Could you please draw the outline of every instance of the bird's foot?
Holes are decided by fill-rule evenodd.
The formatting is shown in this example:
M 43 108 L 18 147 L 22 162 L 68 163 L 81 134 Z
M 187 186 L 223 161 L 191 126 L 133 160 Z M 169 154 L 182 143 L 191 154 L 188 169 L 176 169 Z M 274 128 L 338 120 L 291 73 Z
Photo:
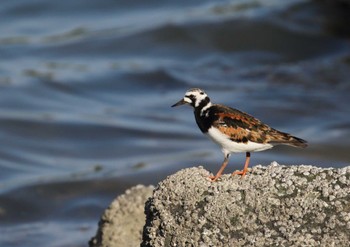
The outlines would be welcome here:
M 221 176 L 222 175 L 218 176 L 208 176 L 208 177 L 212 183 L 213 182 L 214 182 L 218 180 Z
M 236 171 L 232 173 L 232 176 L 237 175 L 241 175 L 241 179 L 245 176 L 248 171 L 248 169 L 245 169 L 241 171 Z

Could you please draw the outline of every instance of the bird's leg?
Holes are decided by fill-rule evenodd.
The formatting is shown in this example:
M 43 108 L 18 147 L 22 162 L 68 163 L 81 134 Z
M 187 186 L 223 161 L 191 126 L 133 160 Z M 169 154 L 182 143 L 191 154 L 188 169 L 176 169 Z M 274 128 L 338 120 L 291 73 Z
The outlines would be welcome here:
M 220 169 L 219 170 L 215 176 L 209 176 L 209 177 L 213 183 L 214 182 L 222 175 L 222 173 L 224 170 L 228 163 L 230 154 L 225 154 L 225 157 Z
M 241 175 L 241 177 L 242 179 L 245 175 L 247 173 L 250 159 L 250 152 L 246 152 L 246 159 L 244 167 L 245 168 L 241 171 L 236 171 L 231 174 L 233 175 Z

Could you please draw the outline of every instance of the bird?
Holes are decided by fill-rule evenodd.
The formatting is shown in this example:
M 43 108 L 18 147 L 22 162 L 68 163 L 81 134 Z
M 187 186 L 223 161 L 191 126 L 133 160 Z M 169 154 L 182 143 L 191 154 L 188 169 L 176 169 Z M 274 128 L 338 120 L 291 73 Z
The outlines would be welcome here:
M 307 141 L 284 132 L 275 129 L 262 122 L 258 119 L 242 111 L 224 105 L 212 103 L 205 91 L 199 88 L 193 88 L 188 90 L 183 98 L 171 106 L 174 107 L 187 104 L 193 107 L 194 111 L 195 120 L 201 132 L 208 136 L 212 141 L 220 146 L 224 156 L 224 160 L 219 170 L 215 176 L 209 176 L 210 180 L 214 182 L 220 178 L 229 161 L 230 154 L 246 152 L 246 158 L 243 170 L 233 172 L 232 175 L 241 175 L 242 179 L 247 173 L 250 160 L 251 152 L 263 151 L 271 148 L 277 145 L 288 145 L 293 147 L 304 148 L 308 146 Z

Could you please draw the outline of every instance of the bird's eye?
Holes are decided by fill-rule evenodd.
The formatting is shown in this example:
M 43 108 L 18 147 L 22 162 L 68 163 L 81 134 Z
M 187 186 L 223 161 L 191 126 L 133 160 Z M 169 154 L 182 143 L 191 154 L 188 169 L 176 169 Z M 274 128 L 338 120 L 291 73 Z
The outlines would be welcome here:
M 192 95 L 188 95 L 190 96 L 186 95 L 185 98 L 188 98 L 192 103 L 194 100 L 194 96 Z
M 196 97 L 194 95 L 190 95 L 185 97 L 189 98 L 193 103 L 196 99 Z
M 200 92 L 201 95 L 204 95 L 204 92 Z

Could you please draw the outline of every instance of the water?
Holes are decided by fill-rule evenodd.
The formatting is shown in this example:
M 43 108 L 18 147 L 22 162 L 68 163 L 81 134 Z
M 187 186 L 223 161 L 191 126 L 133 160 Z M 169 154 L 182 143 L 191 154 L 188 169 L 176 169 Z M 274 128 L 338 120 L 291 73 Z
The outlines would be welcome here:
M 275 128 L 292 133 L 309 141 L 310 146 L 304 150 L 282 147 L 252 155 L 251 164 L 267 164 L 275 160 L 282 164 L 307 164 L 325 167 L 341 167 L 350 165 L 350 110 L 349 106 L 350 78 L 349 9 L 303 1 L 162 1 L 85 1 L 3 0 L 0 9 L 0 246 L 87 246 L 88 239 L 95 233 L 99 217 L 112 199 L 134 184 L 155 184 L 166 176 L 182 168 L 201 165 L 215 173 L 219 167 L 223 157 L 218 147 L 203 136 L 197 128 L 190 108 L 170 108 L 190 87 L 200 87 L 206 90 L 214 102 L 226 104 L 252 114 Z M 244 154 L 232 156 L 226 173 L 243 167 Z

